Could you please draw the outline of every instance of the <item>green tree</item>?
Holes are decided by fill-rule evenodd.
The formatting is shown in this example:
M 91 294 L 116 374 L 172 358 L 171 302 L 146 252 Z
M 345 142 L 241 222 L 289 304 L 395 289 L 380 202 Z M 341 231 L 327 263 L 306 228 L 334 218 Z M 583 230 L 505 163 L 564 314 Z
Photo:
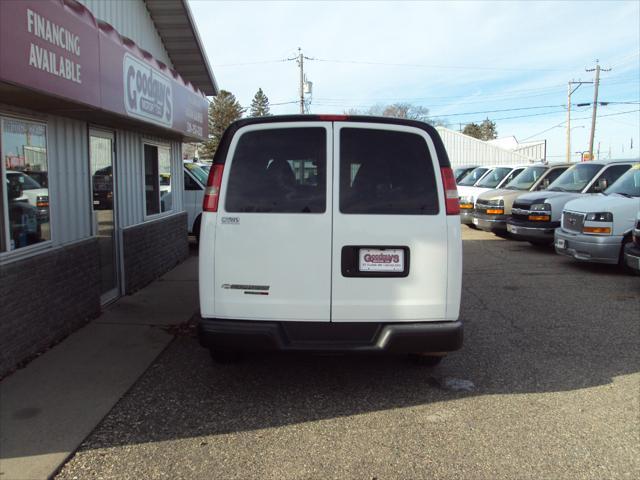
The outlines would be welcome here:
M 250 110 L 250 116 L 253 117 L 269 116 L 270 114 L 269 100 L 260 87 L 254 96 L 254 97 L 251 103 Z
M 463 133 L 470 136 L 484 141 L 491 140 L 497 138 L 497 131 L 495 122 L 492 121 L 487 118 L 479 124 L 475 123 L 470 123 L 466 125 L 463 130 Z
M 233 94 L 225 90 L 221 90 L 209 105 L 208 119 L 209 125 L 209 140 L 204 143 L 200 154 L 202 158 L 212 158 L 220 142 L 222 135 L 228 126 L 233 122 L 241 118 L 244 112 L 244 110 Z
M 465 126 L 462 133 L 469 136 L 479 139 L 482 139 L 482 131 L 479 124 L 474 123 L 470 123 L 466 125 Z
M 491 140 L 497 138 L 497 131 L 495 122 L 492 121 L 487 118 L 480 124 L 480 128 L 482 132 L 482 140 Z

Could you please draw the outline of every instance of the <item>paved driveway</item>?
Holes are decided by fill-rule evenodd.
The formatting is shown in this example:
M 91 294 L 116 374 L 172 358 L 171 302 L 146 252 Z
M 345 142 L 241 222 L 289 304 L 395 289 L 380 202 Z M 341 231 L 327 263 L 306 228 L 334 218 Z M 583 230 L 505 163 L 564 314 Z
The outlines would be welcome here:
M 640 478 L 640 277 L 627 276 L 610 267 L 577 264 L 554 253 L 464 228 L 463 317 L 466 323 L 465 347 L 434 369 L 415 366 L 403 358 L 332 356 L 254 356 L 235 366 L 212 365 L 207 352 L 190 335 L 179 335 L 134 387 L 107 416 L 58 475 L 58 479 L 113 478 L 227 479 L 342 478 L 460 478 L 481 479 Z

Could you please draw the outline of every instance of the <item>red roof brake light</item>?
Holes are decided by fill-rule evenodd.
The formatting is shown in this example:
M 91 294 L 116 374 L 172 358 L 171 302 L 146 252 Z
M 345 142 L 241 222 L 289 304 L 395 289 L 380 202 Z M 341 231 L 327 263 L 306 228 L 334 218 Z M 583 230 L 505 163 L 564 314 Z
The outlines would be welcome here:
M 441 167 L 441 173 L 445 194 L 446 215 L 459 215 L 460 212 L 459 199 L 453 170 L 449 167 Z
M 345 121 L 349 119 L 349 115 L 331 114 L 320 114 L 319 117 L 320 120 L 329 121 Z
M 217 212 L 218 208 L 219 198 L 224 166 L 223 164 L 214 164 L 211 169 L 208 179 L 207 186 L 205 189 L 203 204 L 203 211 L 208 212 Z

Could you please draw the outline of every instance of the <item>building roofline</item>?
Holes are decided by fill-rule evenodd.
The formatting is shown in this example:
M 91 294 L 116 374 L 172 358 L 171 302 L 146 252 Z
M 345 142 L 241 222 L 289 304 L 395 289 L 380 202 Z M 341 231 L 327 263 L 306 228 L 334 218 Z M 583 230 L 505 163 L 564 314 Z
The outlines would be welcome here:
M 219 87 L 210 64 L 200 36 L 199 32 L 197 28 L 190 8 L 188 4 L 187 0 L 182 0 L 182 3 L 185 9 L 186 13 L 197 43 L 203 58 L 204 65 L 211 80 L 212 85 L 213 89 L 212 93 L 206 95 L 214 96 L 219 93 Z
M 216 96 L 219 92 L 219 88 L 205 51 L 203 44 L 189 6 L 187 0 L 143 0 L 175 70 L 184 78 L 190 82 L 208 96 Z

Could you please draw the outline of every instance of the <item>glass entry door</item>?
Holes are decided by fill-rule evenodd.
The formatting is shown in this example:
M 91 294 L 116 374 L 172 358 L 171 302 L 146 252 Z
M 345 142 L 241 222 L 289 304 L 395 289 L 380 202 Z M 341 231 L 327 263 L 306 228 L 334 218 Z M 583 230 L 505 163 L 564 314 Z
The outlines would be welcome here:
M 101 300 L 103 304 L 113 300 L 119 296 L 119 268 L 117 224 L 115 212 L 115 180 L 114 157 L 114 138 L 112 133 L 95 130 L 90 130 L 90 170 L 92 190 L 92 208 L 93 234 L 98 238 L 100 272 Z

